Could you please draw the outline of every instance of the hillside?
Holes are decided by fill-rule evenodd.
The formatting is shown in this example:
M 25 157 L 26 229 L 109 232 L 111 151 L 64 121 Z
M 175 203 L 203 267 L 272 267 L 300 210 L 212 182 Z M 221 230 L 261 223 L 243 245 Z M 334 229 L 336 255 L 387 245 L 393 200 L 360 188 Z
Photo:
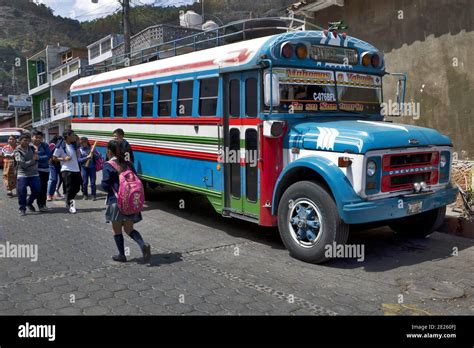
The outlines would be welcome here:
M 17 57 L 22 58 L 22 66 L 15 69 L 16 81 L 15 93 L 27 93 L 26 58 L 39 51 L 49 44 L 60 44 L 72 47 L 84 47 L 109 33 L 121 33 L 122 17 L 120 12 L 95 20 L 81 23 L 71 19 L 55 16 L 53 11 L 44 5 L 34 3 L 29 0 L 0 0 L 0 95 L 5 95 L 13 93 L 12 78 L 12 67 Z M 242 0 L 238 1 L 224 0 L 205 0 L 205 18 L 214 20 L 219 23 L 227 23 L 231 21 L 250 17 L 277 16 L 286 14 L 284 10 L 293 0 Z M 143 6 L 133 7 L 131 11 L 131 20 L 132 34 L 137 33 L 149 26 L 162 23 L 179 24 L 179 11 L 189 9 L 201 13 L 201 4 L 190 0 L 161 0 L 155 3 L 162 6 Z M 180 7 L 170 7 L 170 5 L 187 5 Z

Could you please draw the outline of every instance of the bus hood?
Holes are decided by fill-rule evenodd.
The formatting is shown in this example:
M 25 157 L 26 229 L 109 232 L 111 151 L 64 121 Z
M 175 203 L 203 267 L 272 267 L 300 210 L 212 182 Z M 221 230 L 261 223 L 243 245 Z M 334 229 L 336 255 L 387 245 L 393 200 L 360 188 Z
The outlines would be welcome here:
M 347 152 L 363 154 L 370 150 L 394 148 L 400 148 L 435 145 L 442 146 L 452 146 L 451 140 L 437 131 L 433 129 L 426 128 L 404 124 L 400 124 L 378 121 L 352 120 L 348 121 L 338 121 L 318 122 L 310 121 L 290 124 L 287 136 L 287 143 L 290 148 L 295 147 L 303 149 L 316 150 L 322 150 L 338 152 Z

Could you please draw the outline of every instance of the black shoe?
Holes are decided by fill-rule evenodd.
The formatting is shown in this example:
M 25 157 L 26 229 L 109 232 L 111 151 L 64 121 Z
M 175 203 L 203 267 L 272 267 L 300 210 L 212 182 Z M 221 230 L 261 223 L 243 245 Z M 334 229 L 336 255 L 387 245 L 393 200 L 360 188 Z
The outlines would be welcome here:
M 95 195 L 94 195 L 92 199 L 92 201 L 96 201 L 97 199 Z
M 46 205 L 43 205 L 39 206 L 39 211 L 42 212 L 47 212 L 48 210 L 47 206 Z
M 143 258 L 145 263 L 148 263 L 150 261 L 151 257 L 151 247 L 149 243 L 145 243 L 143 250 Z
M 127 262 L 127 260 L 125 255 L 120 255 L 120 254 L 119 255 L 115 255 L 111 258 L 115 261 L 118 262 Z
M 89 199 L 88 195 L 84 195 L 83 198 L 83 200 L 88 200 Z
M 36 212 L 36 210 L 34 206 L 32 205 L 28 205 L 25 207 L 27 207 L 29 211 L 34 212 Z
M 19 212 L 20 216 L 26 216 L 26 211 L 25 210 L 21 210 L 20 208 Z

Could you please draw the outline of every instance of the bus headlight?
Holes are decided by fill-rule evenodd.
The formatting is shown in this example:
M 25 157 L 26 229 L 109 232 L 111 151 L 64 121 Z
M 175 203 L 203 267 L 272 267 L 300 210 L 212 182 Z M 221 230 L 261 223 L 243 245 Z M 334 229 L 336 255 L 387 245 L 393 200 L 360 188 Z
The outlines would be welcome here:
M 370 177 L 374 176 L 376 174 L 377 166 L 375 162 L 371 160 L 367 164 L 367 175 Z
M 447 162 L 447 160 L 446 155 L 442 154 L 444 155 L 441 155 L 440 160 L 440 164 L 441 168 L 444 168 L 446 166 Z

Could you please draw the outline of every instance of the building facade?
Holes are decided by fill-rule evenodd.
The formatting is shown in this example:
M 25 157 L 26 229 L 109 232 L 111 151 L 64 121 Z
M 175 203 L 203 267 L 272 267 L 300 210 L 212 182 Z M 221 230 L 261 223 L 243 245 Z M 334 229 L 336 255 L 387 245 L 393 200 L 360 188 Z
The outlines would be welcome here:
M 69 94 L 69 86 L 78 78 L 80 69 L 87 65 L 87 50 L 78 48 L 73 48 L 57 45 L 48 45 L 45 49 L 39 52 L 27 59 L 28 82 L 29 94 L 32 98 L 32 127 L 43 131 L 47 140 L 51 139 L 54 135 L 60 134 L 70 126 L 70 114 L 68 106 Z

